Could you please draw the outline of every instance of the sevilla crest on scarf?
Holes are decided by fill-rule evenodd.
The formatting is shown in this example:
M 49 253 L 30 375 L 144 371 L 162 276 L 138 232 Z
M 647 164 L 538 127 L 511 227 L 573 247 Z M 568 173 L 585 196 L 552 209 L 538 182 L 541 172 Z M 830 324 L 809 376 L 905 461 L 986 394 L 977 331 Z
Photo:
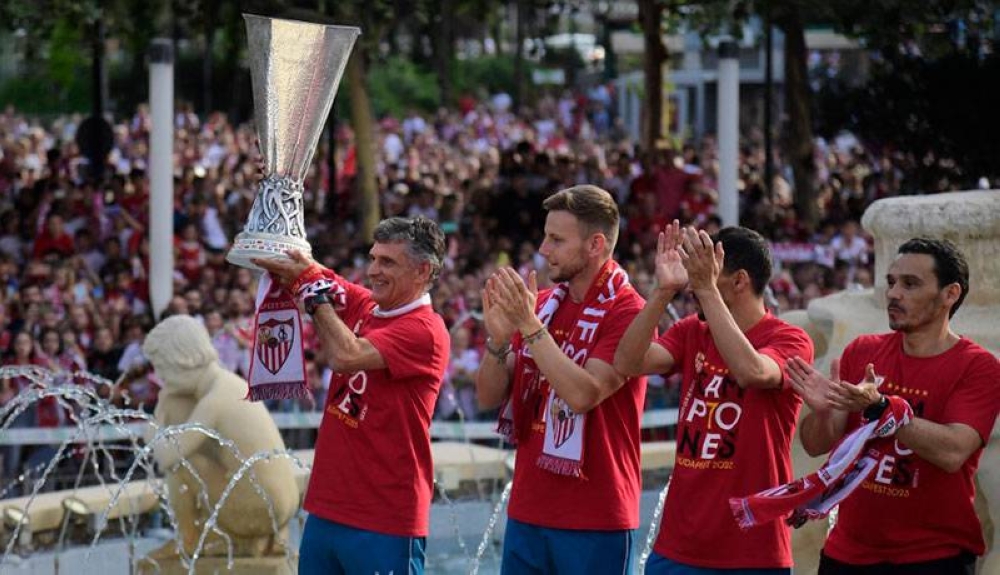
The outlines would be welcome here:
M 259 324 L 256 342 L 257 346 L 256 352 L 261 363 L 270 373 L 277 374 L 281 369 L 289 357 L 295 338 L 294 318 L 290 317 L 284 320 L 273 318 Z
M 557 448 L 562 447 L 565 443 L 572 435 L 575 428 L 575 415 L 563 399 L 556 396 L 551 404 L 550 423 L 553 429 L 553 440 L 554 444 Z
M 301 317 L 293 296 L 270 278 L 268 273 L 261 276 L 257 297 L 257 307 L 254 319 L 252 351 L 248 377 L 249 390 L 248 399 L 255 401 L 270 399 L 285 399 L 307 397 L 310 393 L 305 380 Z

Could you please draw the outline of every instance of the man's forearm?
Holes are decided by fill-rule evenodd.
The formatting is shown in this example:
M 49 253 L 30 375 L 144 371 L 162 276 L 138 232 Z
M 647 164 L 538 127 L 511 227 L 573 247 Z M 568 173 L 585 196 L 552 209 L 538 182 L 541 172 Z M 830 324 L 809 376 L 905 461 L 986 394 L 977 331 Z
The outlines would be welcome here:
M 645 360 L 652 338 L 661 316 L 666 307 L 672 299 L 674 294 L 655 289 L 641 311 L 636 315 L 619 342 L 614 358 L 614 367 L 618 372 L 628 376 L 633 376 L 647 373 L 653 367 L 645 365 Z
M 846 427 L 847 413 L 837 410 L 831 410 L 823 413 L 815 412 L 810 412 L 802 420 L 799 426 L 800 441 L 808 454 L 814 457 L 829 452 L 836 443 L 844 434 Z
M 333 367 L 337 372 L 357 371 L 351 368 L 357 361 L 361 354 L 362 348 L 359 339 L 337 314 L 332 305 L 320 305 L 312 316 L 318 337 L 329 355 Z
M 599 379 L 564 353 L 550 334 L 546 333 L 531 345 L 532 358 L 555 392 L 576 413 L 585 413 L 600 403 L 611 390 L 604 386 Z
M 740 387 L 778 387 L 781 382 L 781 371 L 777 364 L 768 358 L 763 357 L 751 344 L 736 322 L 717 289 L 696 291 L 704 315 L 709 325 L 713 340 L 732 376 Z
M 977 432 L 970 427 L 963 424 L 952 424 L 946 425 L 915 417 L 910 423 L 900 428 L 896 434 L 898 440 L 920 457 L 949 473 L 957 472 L 972 453 L 982 445 L 982 441 Z
M 510 378 L 506 357 L 502 359 L 488 353 L 483 358 L 476 373 L 475 384 L 478 405 L 483 409 L 492 409 L 498 407 L 506 397 L 509 391 Z

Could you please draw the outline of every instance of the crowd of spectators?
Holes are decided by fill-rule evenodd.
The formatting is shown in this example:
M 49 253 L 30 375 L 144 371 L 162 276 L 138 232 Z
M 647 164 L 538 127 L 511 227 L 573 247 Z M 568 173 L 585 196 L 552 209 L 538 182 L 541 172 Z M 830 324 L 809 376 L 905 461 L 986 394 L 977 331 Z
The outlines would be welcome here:
M 563 187 L 586 182 L 606 187 L 618 200 L 623 218 L 617 256 L 642 294 L 650 288 L 656 233 L 673 218 L 713 231 L 721 225 L 716 213 L 717 152 L 713 137 L 683 144 L 679 149 L 640 150 L 602 105 L 568 94 L 544 98 L 528 111 L 514 115 L 504 95 L 479 101 L 464 97 L 458 107 L 427 116 L 412 111 L 401 118 L 384 117 L 377 125 L 378 191 L 383 216 L 422 214 L 438 221 L 448 237 L 448 259 L 432 300 L 454 334 L 452 368 L 438 407 L 438 418 L 471 420 L 487 416 L 476 411 L 472 379 L 485 340 L 479 321 L 481 285 L 497 266 L 511 265 L 523 272 L 538 268 L 544 284 L 544 261 L 535 251 L 543 234 L 543 198 Z M 43 124 L 8 108 L 0 115 L 0 350 L 4 366 L 29 365 L 90 372 L 111 380 L 123 379 L 120 402 L 149 409 L 155 403 L 158 386 L 141 353 L 142 340 L 154 321 L 149 302 L 148 165 L 149 109 L 142 105 L 133 116 L 113 124 L 114 146 L 107 159 L 105 180 L 95 183 L 73 137 L 81 117 L 68 116 Z M 180 105 L 175 124 L 174 171 L 174 295 L 166 311 L 202 317 L 227 368 L 245 374 L 256 280 L 251 271 L 225 263 L 229 240 L 243 227 L 256 191 L 255 135 L 251 124 L 234 124 L 222 112 L 200 117 Z M 776 174 L 770 186 L 764 186 L 764 152 L 759 133 L 747 134 L 740 153 L 740 197 L 743 222 L 771 239 L 777 263 L 770 304 L 781 311 L 803 307 L 812 299 L 835 291 L 872 285 L 871 244 L 858 223 L 864 207 L 874 199 L 899 193 L 905 167 L 899 158 L 866 149 L 850 137 L 818 143 L 816 160 L 820 181 L 819 207 L 823 222 L 816 233 L 805 233 L 794 217 L 790 172 L 779 152 L 775 156 Z M 352 131 L 343 124 L 336 132 L 336 162 L 331 170 L 325 138 L 306 179 L 305 210 L 307 233 L 317 259 L 352 280 L 363 282 L 368 245 L 357 229 L 356 156 Z M 323 352 L 310 337 L 306 356 L 316 400 L 275 404 L 279 410 L 312 410 L 323 404 Z M 65 419 L 41 406 L 16 425 L 63 425 Z M 30 383 L 23 376 L 0 380 L 0 406 Z M 666 388 L 660 378 L 651 388 L 650 405 L 662 405 Z M 692 312 L 693 303 L 682 297 L 673 303 L 679 317 Z

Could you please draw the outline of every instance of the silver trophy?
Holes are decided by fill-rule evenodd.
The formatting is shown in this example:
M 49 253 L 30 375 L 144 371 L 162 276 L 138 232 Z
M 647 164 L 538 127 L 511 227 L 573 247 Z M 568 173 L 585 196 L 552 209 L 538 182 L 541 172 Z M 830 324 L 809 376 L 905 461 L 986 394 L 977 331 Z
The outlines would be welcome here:
M 247 31 L 257 136 L 265 165 L 265 178 L 261 181 L 245 227 L 236 237 L 226 258 L 231 264 L 259 270 L 249 259 L 283 256 L 287 250 L 294 249 L 311 256 L 311 248 L 306 239 L 303 212 L 303 182 L 331 107 L 352 48 L 361 31 L 354 27 L 332 26 L 244 14 Z

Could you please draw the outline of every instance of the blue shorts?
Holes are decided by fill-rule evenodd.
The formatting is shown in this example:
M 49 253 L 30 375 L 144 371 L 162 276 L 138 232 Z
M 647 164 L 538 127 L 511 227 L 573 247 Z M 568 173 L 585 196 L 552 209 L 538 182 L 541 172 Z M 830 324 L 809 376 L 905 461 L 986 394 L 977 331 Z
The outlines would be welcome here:
M 416 538 L 387 535 L 352 527 L 326 520 L 310 514 L 306 522 L 302 537 L 298 567 L 298 575 L 424 575 L 424 569 L 426 540 L 422 537 Z
M 531 525 L 508 518 L 504 539 L 501 575 L 618 575 L 630 575 L 633 569 L 634 530 L 600 531 L 571 530 L 548 528 Z
M 677 562 L 653 552 L 649 558 L 645 570 L 645 575 L 791 575 L 791 568 L 704 568 L 692 566 Z

